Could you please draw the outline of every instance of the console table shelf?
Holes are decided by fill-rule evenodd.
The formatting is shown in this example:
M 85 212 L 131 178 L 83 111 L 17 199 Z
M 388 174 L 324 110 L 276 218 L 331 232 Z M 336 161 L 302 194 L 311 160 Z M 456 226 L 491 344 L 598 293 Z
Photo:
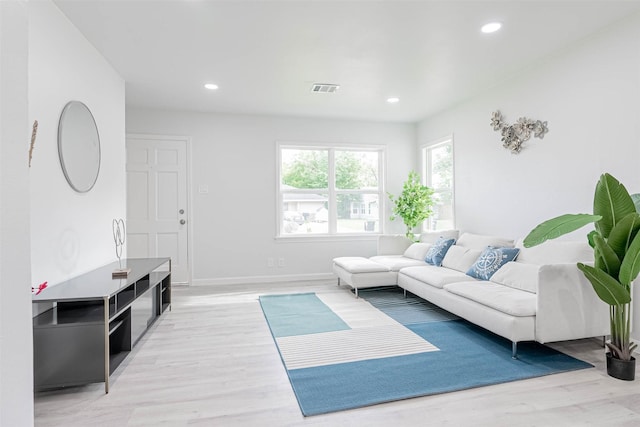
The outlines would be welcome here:
M 46 289 L 38 295 L 34 295 L 32 300 L 34 304 L 48 303 L 54 306 L 33 318 L 34 340 L 34 383 L 36 390 L 40 390 L 99 382 L 105 382 L 105 393 L 109 392 L 109 377 L 124 359 L 153 322 L 171 306 L 171 264 L 169 258 L 123 259 L 124 266 L 131 269 L 128 277 L 112 279 L 112 272 L 121 267 L 115 262 Z

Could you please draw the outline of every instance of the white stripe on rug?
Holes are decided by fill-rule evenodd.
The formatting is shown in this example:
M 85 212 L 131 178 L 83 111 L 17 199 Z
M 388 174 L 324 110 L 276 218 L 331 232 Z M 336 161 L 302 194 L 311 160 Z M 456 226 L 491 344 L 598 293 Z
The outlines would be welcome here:
M 439 349 L 403 326 L 388 325 L 371 328 L 364 328 L 322 333 L 277 338 L 278 346 L 287 369 L 296 369 L 359 361 L 414 354 L 435 351 Z
M 287 369 L 296 369 L 367 360 L 437 351 L 436 347 L 377 309 L 362 299 L 344 299 L 344 295 L 337 296 L 329 295 L 317 295 L 353 329 L 314 334 L 282 337 L 276 339 L 281 354 Z
M 401 324 L 372 305 L 367 301 L 361 298 L 355 298 L 351 295 L 343 292 L 339 293 L 316 293 L 316 296 L 326 305 L 350 327 L 354 329 L 375 327 L 386 325 L 401 325 Z

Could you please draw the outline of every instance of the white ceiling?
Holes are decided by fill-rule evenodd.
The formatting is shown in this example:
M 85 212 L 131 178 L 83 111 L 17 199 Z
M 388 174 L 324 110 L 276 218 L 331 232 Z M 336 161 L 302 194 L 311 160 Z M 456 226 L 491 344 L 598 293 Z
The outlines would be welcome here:
M 640 10 L 640 1 L 402 1 L 321 1 L 299 0 L 280 1 L 130 0 L 55 0 L 56 4 L 126 80 L 126 101 L 128 106 L 191 111 L 289 115 L 408 122 L 418 121 L 536 66 L 547 57 Z M 336 94 L 315 94 L 310 91 L 313 82 L 340 84 Z M 500 32 L 488 35 L 479 31 L 480 25 L 495 20 L 505 24 Z M 219 84 L 219 91 L 209 91 L 202 87 L 207 81 Z M 400 103 L 390 105 L 384 101 L 391 96 L 400 97 Z

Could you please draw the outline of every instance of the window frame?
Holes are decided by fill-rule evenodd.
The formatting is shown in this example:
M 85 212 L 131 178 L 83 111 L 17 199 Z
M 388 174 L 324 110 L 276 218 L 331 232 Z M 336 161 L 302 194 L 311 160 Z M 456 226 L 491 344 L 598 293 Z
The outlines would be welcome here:
M 447 145 L 451 145 L 451 151 L 452 161 L 451 172 L 452 176 L 451 181 L 451 198 L 452 220 L 452 227 L 454 230 L 456 226 L 455 203 L 455 147 L 453 134 L 422 144 L 419 149 L 419 152 L 421 164 L 421 175 L 423 184 L 433 189 L 435 193 L 441 192 L 441 190 L 432 187 L 432 175 L 428 169 L 431 164 L 433 150 Z M 430 217 L 422 223 L 422 230 L 426 232 L 428 231 L 432 231 L 433 219 L 434 218 Z
M 349 240 L 366 240 L 377 239 L 377 236 L 384 233 L 385 227 L 384 214 L 386 210 L 386 202 L 385 198 L 386 192 L 386 146 L 369 144 L 288 142 L 280 141 L 276 143 L 276 221 L 275 236 L 276 240 L 290 241 Z M 295 189 L 283 191 L 281 187 L 282 161 L 282 149 L 317 150 L 328 150 L 328 189 Z M 287 234 L 283 232 L 283 209 L 285 193 L 310 194 L 327 193 L 328 217 L 328 229 L 326 233 Z M 335 151 L 378 152 L 378 187 L 377 191 L 357 189 L 336 189 L 335 174 Z M 337 216 L 337 198 L 338 194 L 378 194 L 379 204 L 378 220 L 379 224 L 378 231 L 374 232 L 367 231 L 344 233 L 338 233 Z

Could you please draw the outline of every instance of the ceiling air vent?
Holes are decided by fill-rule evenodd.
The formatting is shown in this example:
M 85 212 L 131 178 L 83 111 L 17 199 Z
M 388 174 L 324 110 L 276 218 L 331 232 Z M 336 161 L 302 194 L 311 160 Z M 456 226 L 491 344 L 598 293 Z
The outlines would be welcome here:
M 327 84 L 315 83 L 312 87 L 311 91 L 315 93 L 334 93 L 339 89 L 339 85 L 335 84 Z

